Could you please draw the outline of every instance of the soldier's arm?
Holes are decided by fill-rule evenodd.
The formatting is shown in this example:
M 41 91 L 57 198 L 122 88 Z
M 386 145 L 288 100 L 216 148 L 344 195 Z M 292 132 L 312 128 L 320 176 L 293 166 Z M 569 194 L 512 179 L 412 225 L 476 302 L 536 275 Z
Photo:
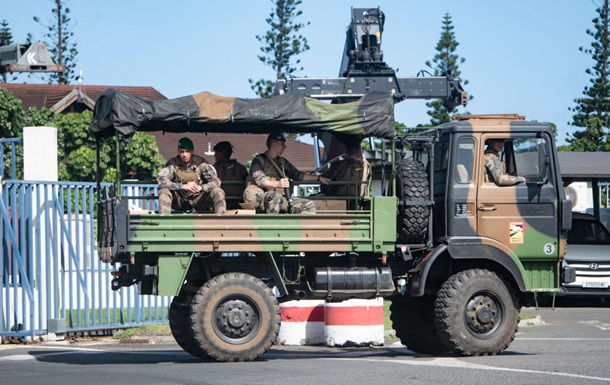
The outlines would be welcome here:
M 210 164 L 206 162 L 199 165 L 198 168 L 201 174 L 202 180 L 203 183 L 201 187 L 204 192 L 210 192 L 213 188 L 221 186 L 221 182 L 218 176 L 215 168 Z
M 503 169 L 501 161 L 497 157 L 489 155 L 484 156 L 485 161 L 485 165 L 487 169 L 491 175 L 493 180 L 496 185 L 501 186 L 510 186 L 515 185 L 519 183 L 525 182 L 525 178 L 518 176 L 514 176 L 506 174 Z
M 162 168 L 157 177 L 159 188 L 168 188 L 171 190 L 180 190 L 183 186 L 179 183 L 172 182 L 175 177 L 175 172 L 174 167 L 170 165 L 166 165 L 166 167 Z
M 277 188 L 281 188 L 281 184 L 276 180 L 267 176 L 263 170 L 263 166 L 259 157 L 259 155 L 252 160 L 250 171 L 250 174 L 254 182 L 259 188 L 266 189 Z

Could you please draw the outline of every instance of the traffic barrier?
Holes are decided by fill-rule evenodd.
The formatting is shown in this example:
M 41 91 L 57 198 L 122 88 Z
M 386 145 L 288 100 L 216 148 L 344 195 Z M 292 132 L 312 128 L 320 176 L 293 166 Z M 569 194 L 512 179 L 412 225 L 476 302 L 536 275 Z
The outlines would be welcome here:
M 294 300 L 285 302 L 280 304 L 281 318 L 281 325 L 277 340 L 279 344 L 288 345 L 321 345 L 325 343 L 324 324 L 324 300 Z
M 383 345 L 384 341 L 384 317 L 383 298 L 379 297 L 380 298 L 367 300 L 357 299 L 353 299 L 341 302 L 325 304 L 325 331 L 326 345 L 331 346 L 356 346 Z
M 355 299 L 333 303 L 327 303 L 323 300 L 297 300 L 285 302 L 280 304 L 282 324 L 278 335 L 277 342 L 284 345 L 320 345 L 324 344 L 328 346 L 357 346 L 384 345 L 384 327 L 383 298 L 376 299 L 366 300 Z

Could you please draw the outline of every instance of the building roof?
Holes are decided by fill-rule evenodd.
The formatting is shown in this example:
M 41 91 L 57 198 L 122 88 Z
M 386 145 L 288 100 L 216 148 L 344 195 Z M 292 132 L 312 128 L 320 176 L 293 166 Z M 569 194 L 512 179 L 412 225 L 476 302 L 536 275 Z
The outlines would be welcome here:
M 22 107 L 26 112 L 31 106 L 40 109 L 44 107 L 54 109 L 56 113 L 81 112 L 87 109 L 92 110 L 97 99 L 106 88 L 112 88 L 145 98 L 153 100 L 162 100 L 167 98 L 153 87 L 78 85 L 32 84 L 2 83 L 0 87 L 7 88 L 14 96 L 22 101 Z M 250 134 L 207 133 L 178 133 L 148 132 L 155 137 L 161 154 L 166 160 L 177 154 L 177 144 L 179 139 L 184 136 L 191 138 L 195 145 L 195 152 L 211 163 L 214 163 L 213 148 L 217 142 L 226 140 L 232 143 L 235 149 L 232 157 L 237 159 L 240 163 L 245 164 L 251 159 L 254 153 L 263 153 L 266 149 L 266 135 Z M 284 156 L 301 171 L 315 171 L 314 147 L 312 145 L 287 139 L 287 147 Z
M 601 181 L 610 181 L 610 152 L 559 152 L 558 154 L 561 171 L 563 179 L 570 182 L 577 181 L 584 181 L 596 178 Z
M 81 112 L 86 109 L 92 110 L 95 102 L 101 93 L 106 89 L 111 87 L 121 91 L 129 92 L 138 96 L 154 100 L 162 100 L 167 98 L 152 87 L 116 86 L 75 85 L 37 84 L 3 83 L 0 86 L 9 90 L 14 96 L 22 101 L 22 106 L 25 112 L 31 107 L 42 108 L 53 108 L 57 113 L 68 112 Z M 82 104 L 80 105 L 75 108 L 75 104 Z

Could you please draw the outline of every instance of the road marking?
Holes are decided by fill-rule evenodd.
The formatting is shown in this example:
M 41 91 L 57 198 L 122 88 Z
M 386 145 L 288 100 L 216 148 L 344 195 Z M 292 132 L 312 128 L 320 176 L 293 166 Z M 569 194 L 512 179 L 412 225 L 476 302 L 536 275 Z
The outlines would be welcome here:
M 31 355 L 12 355 L 10 356 L 4 357 L 3 356 L 2 361 L 21 361 L 34 360 L 37 358 Z
M 353 358 L 329 358 L 329 360 L 341 360 L 364 361 L 368 361 L 377 363 L 386 362 L 401 364 L 406 365 L 423 366 L 449 367 L 454 368 L 469 369 L 488 370 L 521 373 L 535 374 L 573 378 L 582 379 L 603 381 L 604 382 L 610 382 L 610 378 L 598 377 L 568 373 L 558 372 L 550 372 L 534 370 L 497 367 L 470 363 L 459 360 L 455 358 L 434 358 L 425 361 L 417 360 L 391 360 L 375 359 Z
M 556 337 L 550 338 L 539 338 L 531 337 L 533 338 L 523 337 L 519 337 L 515 340 L 523 341 L 521 340 L 540 341 L 610 341 L 610 338 L 554 338 Z
M 609 331 L 610 329 L 610 324 L 601 322 L 596 320 L 592 320 L 588 321 L 579 321 L 579 323 L 584 324 L 591 325 L 600 329 L 604 331 Z

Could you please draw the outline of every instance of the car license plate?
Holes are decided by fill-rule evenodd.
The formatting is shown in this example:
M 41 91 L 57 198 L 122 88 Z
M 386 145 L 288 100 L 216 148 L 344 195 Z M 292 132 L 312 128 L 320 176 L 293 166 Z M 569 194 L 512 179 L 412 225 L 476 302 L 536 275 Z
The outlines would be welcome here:
M 586 281 L 582 283 L 582 287 L 585 288 L 602 288 L 606 289 L 609 287 L 608 282 L 588 282 Z

